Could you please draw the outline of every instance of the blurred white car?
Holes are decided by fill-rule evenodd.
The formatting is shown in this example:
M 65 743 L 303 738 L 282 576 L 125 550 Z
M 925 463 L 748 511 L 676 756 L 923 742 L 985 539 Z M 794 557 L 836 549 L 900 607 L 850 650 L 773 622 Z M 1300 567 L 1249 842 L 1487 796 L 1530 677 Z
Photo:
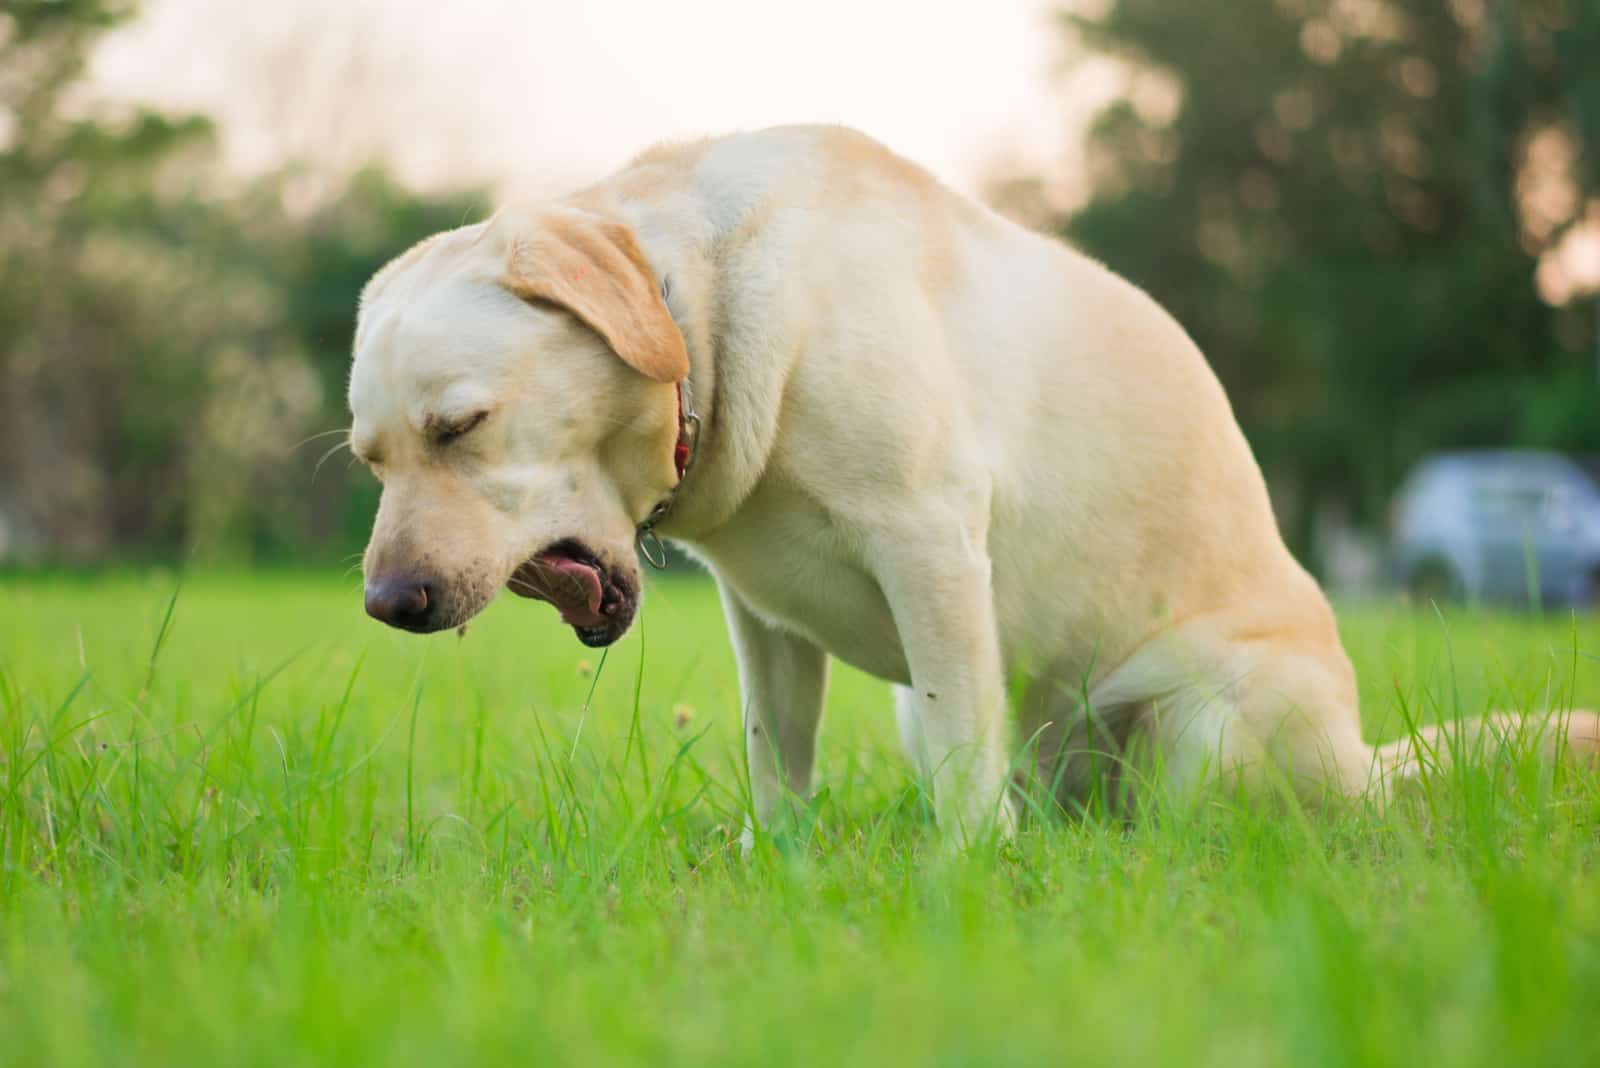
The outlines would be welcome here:
M 1600 593 L 1600 489 L 1579 464 L 1559 454 L 1534 451 L 1481 451 L 1438 454 L 1424 461 L 1409 475 L 1397 496 L 1392 513 L 1392 563 L 1396 579 L 1420 598 L 1464 598 L 1515 602 L 1526 605 L 1591 605 Z

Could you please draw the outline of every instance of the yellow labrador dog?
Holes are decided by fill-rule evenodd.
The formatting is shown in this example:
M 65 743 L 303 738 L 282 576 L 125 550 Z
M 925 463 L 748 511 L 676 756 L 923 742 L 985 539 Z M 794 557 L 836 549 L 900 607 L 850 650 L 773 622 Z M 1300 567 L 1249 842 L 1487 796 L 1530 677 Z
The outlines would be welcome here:
M 1362 740 L 1354 677 L 1323 593 L 1282 544 L 1260 473 L 1218 382 L 1187 334 L 1142 291 L 1056 241 L 1029 232 L 964 198 L 863 135 L 836 127 L 789 127 L 649 150 L 612 177 L 557 202 L 513 209 L 424 241 L 379 271 L 363 293 L 349 393 L 353 448 L 384 483 L 365 566 L 367 612 L 386 623 L 420 633 L 461 626 L 502 590 L 551 602 L 586 645 L 610 644 L 629 628 L 642 594 L 635 538 L 659 533 L 689 546 L 716 575 L 740 670 L 754 817 L 766 820 L 787 793 L 807 795 L 831 655 L 892 682 L 906 746 L 931 781 L 939 820 L 963 836 L 1013 820 L 1004 796 L 1020 746 L 1064 797 L 1079 793 L 1108 765 L 1184 792 L 1226 776 L 1276 779 L 1307 795 L 1359 795 L 1417 763 L 1408 741 L 1377 750 Z M 1600 750 L 1596 717 L 1578 713 L 1546 732 L 1550 749 Z M 1499 717 L 1466 728 L 1484 738 L 1514 723 Z

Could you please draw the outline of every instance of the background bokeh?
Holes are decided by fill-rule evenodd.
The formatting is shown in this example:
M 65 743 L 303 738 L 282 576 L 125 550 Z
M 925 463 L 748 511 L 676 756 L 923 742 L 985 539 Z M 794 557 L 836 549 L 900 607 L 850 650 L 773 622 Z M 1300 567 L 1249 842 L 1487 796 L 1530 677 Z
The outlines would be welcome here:
M 1021 221 L 1060 234 L 1147 288 L 1191 330 L 1219 371 L 1267 474 L 1290 544 L 1315 566 L 1325 531 L 1380 528 L 1397 482 L 1428 451 L 1459 446 L 1537 446 L 1583 455 L 1600 449 L 1600 6 L 1583 0 L 1125 0 L 952 6 L 948 15 L 892 4 L 851 28 L 846 4 L 770 16 L 799 22 L 764 28 L 756 5 L 684 4 L 633 19 L 623 5 L 462 4 L 449 19 L 420 4 L 271 5 L 272 18 L 229 5 L 91 0 L 10 0 L 0 13 L 0 562 L 339 562 L 361 547 L 376 488 L 338 449 L 342 398 L 356 293 L 376 266 L 424 234 L 483 216 L 501 195 L 551 192 L 599 174 L 654 136 L 805 119 L 852 121 Z

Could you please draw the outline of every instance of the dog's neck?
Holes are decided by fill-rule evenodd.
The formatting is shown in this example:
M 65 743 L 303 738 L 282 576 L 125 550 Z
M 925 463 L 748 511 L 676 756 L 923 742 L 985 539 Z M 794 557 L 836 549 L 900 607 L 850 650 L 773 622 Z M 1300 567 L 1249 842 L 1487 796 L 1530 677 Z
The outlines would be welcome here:
M 727 410 L 748 389 L 741 389 L 741 367 L 721 368 L 719 344 L 714 334 L 722 279 L 717 234 L 705 225 L 701 213 L 676 201 L 666 204 L 647 197 L 622 196 L 603 185 L 588 190 L 578 198 L 581 208 L 608 216 L 631 227 L 646 258 L 663 288 L 668 310 L 686 342 L 690 368 L 683 386 L 684 407 L 699 418 L 691 465 L 671 492 L 667 513 L 657 517 L 650 530 L 673 540 L 700 543 L 735 513 L 765 466 L 765 457 L 741 448 L 723 432 L 730 416 Z

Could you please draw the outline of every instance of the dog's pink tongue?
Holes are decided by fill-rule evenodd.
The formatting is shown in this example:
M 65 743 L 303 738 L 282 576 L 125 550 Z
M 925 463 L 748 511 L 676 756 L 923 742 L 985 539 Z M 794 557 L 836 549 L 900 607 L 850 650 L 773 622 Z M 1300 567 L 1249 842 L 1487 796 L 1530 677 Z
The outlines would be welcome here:
M 557 552 L 546 551 L 519 569 L 509 585 L 513 592 L 546 600 L 558 607 L 564 622 L 579 627 L 594 627 L 606 621 L 601 613 L 602 589 L 600 576 L 595 568 Z

